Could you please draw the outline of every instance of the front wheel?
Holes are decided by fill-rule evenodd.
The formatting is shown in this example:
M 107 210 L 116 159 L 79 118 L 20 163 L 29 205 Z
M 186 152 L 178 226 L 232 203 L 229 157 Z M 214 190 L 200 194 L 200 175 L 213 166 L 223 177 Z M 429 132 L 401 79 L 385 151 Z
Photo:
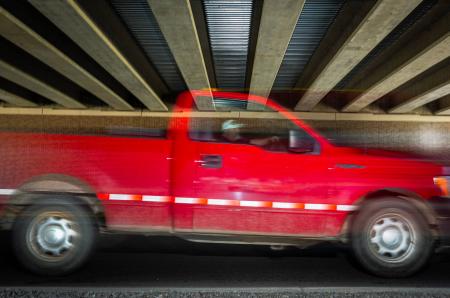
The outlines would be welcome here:
M 81 207 L 70 202 L 62 203 L 55 200 L 46 200 L 37 205 L 33 205 L 24 209 L 15 222 L 12 233 L 14 251 L 18 259 L 23 266 L 35 273 L 45 275 L 59 275 L 69 273 L 81 266 L 92 251 L 96 234 L 92 216 Z
M 427 262 L 431 255 L 433 247 L 433 238 L 428 224 L 421 214 L 413 207 L 404 201 L 391 199 L 382 199 L 371 202 L 365 206 L 357 216 L 352 227 L 352 249 L 357 259 L 363 266 L 367 270 L 376 275 L 384 277 L 404 277 L 412 275 L 422 268 Z

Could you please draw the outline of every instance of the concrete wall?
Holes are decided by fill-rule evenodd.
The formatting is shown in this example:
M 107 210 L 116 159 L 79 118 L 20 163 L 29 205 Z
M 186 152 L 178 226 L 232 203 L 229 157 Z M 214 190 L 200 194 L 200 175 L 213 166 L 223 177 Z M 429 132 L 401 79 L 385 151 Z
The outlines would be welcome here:
M 424 154 L 436 160 L 450 165 L 450 122 L 409 122 L 387 121 L 383 122 L 373 121 L 323 121 L 309 120 L 305 121 L 330 139 L 339 144 L 367 148 L 379 148 L 419 153 Z M 0 131 L 48 132 L 55 133 L 106 134 L 110 129 L 123 128 L 165 128 L 169 118 L 158 117 L 88 116 L 10 115 L 0 115 Z M 251 121 L 270 121 L 261 119 L 254 119 Z
M 430 158 L 446 164 L 450 164 L 450 123 L 446 122 L 388 122 L 366 121 L 306 121 L 312 126 L 328 137 L 340 145 L 353 146 L 363 148 L 378 148 L 424 154 Z

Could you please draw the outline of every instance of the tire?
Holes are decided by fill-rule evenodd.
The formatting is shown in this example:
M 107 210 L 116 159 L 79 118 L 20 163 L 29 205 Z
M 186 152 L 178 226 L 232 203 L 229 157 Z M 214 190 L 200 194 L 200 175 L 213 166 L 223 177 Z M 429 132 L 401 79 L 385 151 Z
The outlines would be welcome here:
M 352 226 L 351 244 L 353 252 L 357 260 L 368 272 L 381 277 L 390 277 L 397 278 L 410 276 L 424 267 L 428 262 L 434 247 L 432 234 L 429 226 L 423 216 L 419 213 L 417 209 L 401 199 L 378 199 L 365 205 L 356 218 Z
M 27 269 L 34 273 L 42 275 L 64 275 L 72 272 L 77 269 L 86 261 L 93 250 L 97 234 L 94 220 L 92 215 L 79 205 L 72 200 L 63 200 L 59 199 L 45 199 L 39 200 L 39 204 L 32 205 L 24 209 L 15 221 L 12 232 L 12 242 L 14 252 L 19 262 Z

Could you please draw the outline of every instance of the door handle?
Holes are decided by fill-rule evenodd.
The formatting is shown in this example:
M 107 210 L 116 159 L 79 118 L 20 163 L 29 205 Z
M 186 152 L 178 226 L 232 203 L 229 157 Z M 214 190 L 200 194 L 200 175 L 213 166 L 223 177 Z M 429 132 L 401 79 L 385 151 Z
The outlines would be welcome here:
M 221 155 L 205 154 L 203 154 L 198 162 L 199 163 L 201 167 L 208 168 L 221 168 L 223 164 L 223 160 Z
M 336 168 L 347 169 L 361 169 L 365 168 L 365 166 L 357 164 L 347 164 L 339 163 L 341 164 L 336 164 L 335 166 Z

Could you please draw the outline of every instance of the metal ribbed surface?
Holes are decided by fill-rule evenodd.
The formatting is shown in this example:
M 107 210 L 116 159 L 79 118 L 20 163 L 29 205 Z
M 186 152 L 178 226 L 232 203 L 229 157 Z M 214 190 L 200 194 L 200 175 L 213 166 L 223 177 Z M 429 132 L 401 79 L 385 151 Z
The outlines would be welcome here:
M 217 110 L 222 111 L 229 111 L 238 110 L 245 111 L 247 108 L 247 101 L 240 100 L 236 100 L 225 98 L 215 97 L 214 99 L 214 103 Z
M 132 34 L 151 61 L 171 91 L 178 92 L 187 89 L 185 83 L 166 41 L 163 36 L 158 24 L 146 0 L 112 0 L 111 2 L 113 7 L 127 26 Z
M 300 76 L 303 70 L 326 33 L 330 25 L 334 20 L 345 0 L 306 0 L 302 11 L 300 15 L 278 73 L 273 87 L 279 89 L 289 89 L 294 88 L 296 83 Z
M 346 87 L 348 83 L 373 61 L 374 58 L 378 56 L 381 52 L 390 46 L 394 43 L 410 28 L 434 6 L 437 2 L 437 0 L 424 0 L 420 5 L 415 8 L 403 21 L 380 42 L 366 57 L 362 60 L 336 85 L 334 89 L 342 89 Z
M 204 7 L 210 43 L 214 64 L 217 83 L 219 88 L 229 88 L 236 89 L 245 87 L 245 82 L 247 66 L 247 60 L 252 11 L 253 4 L 251 0 L 203 0 Z

